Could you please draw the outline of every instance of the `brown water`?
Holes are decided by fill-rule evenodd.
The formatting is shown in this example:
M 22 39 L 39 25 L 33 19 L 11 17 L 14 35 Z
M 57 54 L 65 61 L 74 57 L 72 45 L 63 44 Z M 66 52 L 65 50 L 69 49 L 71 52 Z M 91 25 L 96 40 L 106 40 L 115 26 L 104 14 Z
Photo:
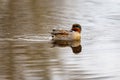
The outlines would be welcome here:
M 0 0 L 0 80 L 120 80 L 120 27 L 120 0 Z M 65 44 L 52 44 L 50 34 L 49 32 L 54 28 L 70 29 L 73 23 L 78 23 L 82 25 L 82 37 L 81 42 L 65 42 Z M 78 48 L 72 48 L 71 45 L 75 45 L 73 44 L 79 45 Z M 74 49 L 79 51 L 79 53 L 75 54 Z

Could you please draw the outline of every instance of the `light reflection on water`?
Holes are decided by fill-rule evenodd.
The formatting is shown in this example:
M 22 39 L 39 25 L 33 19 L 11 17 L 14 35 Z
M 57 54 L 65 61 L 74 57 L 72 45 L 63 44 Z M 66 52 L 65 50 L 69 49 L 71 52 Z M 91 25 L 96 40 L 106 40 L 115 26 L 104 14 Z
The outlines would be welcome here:
M 0 60 L 0 80 L 64 80 L 120 80 L 120 65 L 119 61 L 120 53 L 119 55 L 120 49 L 120 31 L 119 27 L 120 19 L 120 1 L 108 0 L 104 1 L 100 0 L 54 0 L 51 1 L 47 0 L 37 0 L 33 1 L 31 0 L 27 1 L 23 0 L 1 0 L 0 3 Z M 57 28 L 70 29 L 73 23 L 80 23 L 82 26 L 82 37 L 81 42 L 65 42 L 65 44 L 56 42 L 51 42 L 50 32 L 53 28 Z M 74 48 L 70 47 L 77 44 L 79 48 Z M 73 49 L 75 49 L 75 51 L 79 51 L 79 54 L 75 54 Z

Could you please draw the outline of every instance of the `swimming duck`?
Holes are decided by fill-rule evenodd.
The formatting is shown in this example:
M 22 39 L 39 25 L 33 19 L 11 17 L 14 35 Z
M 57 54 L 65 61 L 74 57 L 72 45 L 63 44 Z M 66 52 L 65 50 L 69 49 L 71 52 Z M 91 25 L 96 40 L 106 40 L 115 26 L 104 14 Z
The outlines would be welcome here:
M 73 24 L 71 30 L 61 30 L 53 29 L 52 34 L 51 32 L 52 36 L 52 40 L 80 40 L 81 36 L 81 25 L 77 24 Z

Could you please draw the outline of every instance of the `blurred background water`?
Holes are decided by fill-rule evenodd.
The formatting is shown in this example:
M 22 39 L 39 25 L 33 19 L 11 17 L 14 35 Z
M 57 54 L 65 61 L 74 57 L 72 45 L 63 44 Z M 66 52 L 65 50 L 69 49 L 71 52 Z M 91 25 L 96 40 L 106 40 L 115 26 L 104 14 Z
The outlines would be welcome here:
M 0 80 L 119 80 L 120 78 L 120 40 L 120 0 L 0 0 Z M 82 24 L 82 37 L 81 42 L 78 42 L 82 49 L 82 51 L 78 54 L 74 54 L 70 46 L 64 46 L 60 47 L 58 46 L 54 47 L 51 43 L 50 31 L 54 28 L 70 29 L 72 24 L 77 23 Z

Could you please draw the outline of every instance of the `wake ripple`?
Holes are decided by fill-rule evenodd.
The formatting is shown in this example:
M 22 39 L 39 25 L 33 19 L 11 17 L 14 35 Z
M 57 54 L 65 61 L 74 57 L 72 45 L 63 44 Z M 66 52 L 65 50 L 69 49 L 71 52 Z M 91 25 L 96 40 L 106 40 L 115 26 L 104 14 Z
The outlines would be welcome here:
M 39 41 L 37 42 L 46 41 L 50 41 L 52 39 L 50 35 L 48 34 L 42 34 L 38 35 L 21 35 L 15 36 L 11 38 L 0 38 L 0 41 L 6 41 L 4 40 L 11 41 Z

